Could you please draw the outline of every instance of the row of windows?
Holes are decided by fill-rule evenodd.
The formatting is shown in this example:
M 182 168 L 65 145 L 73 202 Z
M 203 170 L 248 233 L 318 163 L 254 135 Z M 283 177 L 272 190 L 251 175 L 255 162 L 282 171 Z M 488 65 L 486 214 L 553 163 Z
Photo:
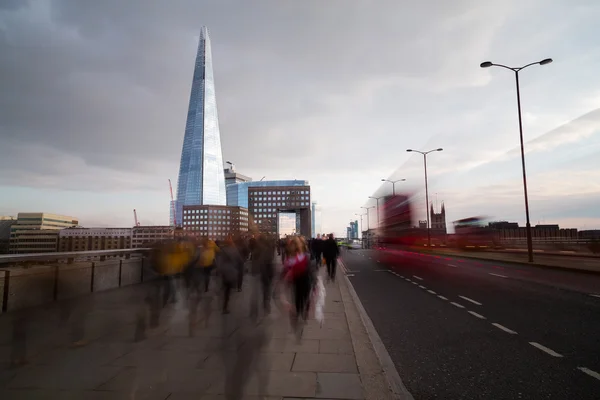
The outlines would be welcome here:
M 232 210 L 228 209 L 208 209 L 210 210 L 204 209 L 199 209 L 201 210 L 195 209 L 191 210 L 189 209 L 185 209 L 187 210 L 183 210 L 184 214 L 208 214 L 206 213 L 215 214 L 231 214 Z M 240 209 L 240 213 L 244 213 L 244 211 Z
M 291 190 L 293 191 L 286 190 L 288 191 L 280 190 L 271 191 L 261 190 L 253 190 L 255 191 L 250 191 L 250 196 L 263 195 L 275 195 L 282 196 L 280 195 L 301 194 L 309 194 L 309 190 Z
M 255 203 L 251 204 L 251 208 L 258 207 L 288 207 L 299 206 L 304 207 L 309 206 L 309 202 L 285 202 L 281 203 L 281 202 L 274 203 L 268 202 L 270 203 Z
M 183 221 L 183 225 L 185 226 L 192 225 L 232 225 L 231 221 Z M 247 224 L 247 221 L 243 220 L 245 221 L 239 221 L 239 224 Z M 233 225 L 237 225 L 234 221 Z

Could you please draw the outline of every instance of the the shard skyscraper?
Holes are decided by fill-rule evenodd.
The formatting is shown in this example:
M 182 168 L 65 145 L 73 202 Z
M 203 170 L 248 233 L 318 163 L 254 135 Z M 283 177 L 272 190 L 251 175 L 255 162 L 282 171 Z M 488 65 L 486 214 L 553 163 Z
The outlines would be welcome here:
M 181 225 L 184 205 L 226 205 L 226 195 L 222 153 L 216 99 L 211 50 L 211 46 L 207 28 L 203 26 L 200 36 L 196 58 L 182 151 L 178 179 L 177 196 L 175 204 L 177 225 Z

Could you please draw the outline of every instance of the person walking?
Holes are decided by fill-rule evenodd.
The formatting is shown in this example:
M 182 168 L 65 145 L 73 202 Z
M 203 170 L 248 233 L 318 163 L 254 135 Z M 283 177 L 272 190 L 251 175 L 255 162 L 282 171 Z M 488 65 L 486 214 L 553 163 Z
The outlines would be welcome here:
M 339 247 L 332 234 L 330 234 L 327 240 L 323 241 L 323 256 L 327 265 L 328 281 L 334 282 L 335 281 L 337 265 L 337 259 L 340 253 Z

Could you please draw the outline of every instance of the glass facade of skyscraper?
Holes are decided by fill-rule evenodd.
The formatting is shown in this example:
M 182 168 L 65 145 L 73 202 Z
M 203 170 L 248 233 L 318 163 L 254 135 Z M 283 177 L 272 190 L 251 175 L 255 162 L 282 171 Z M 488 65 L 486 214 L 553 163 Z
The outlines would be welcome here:
M 207 28 L 203 27 L 201 31 L 194 71 L 179 171 L 176 206 L 177 224 L 182 220 L 183 205 L 226 205 L 225 179 L 218 118 L 210 41 Z

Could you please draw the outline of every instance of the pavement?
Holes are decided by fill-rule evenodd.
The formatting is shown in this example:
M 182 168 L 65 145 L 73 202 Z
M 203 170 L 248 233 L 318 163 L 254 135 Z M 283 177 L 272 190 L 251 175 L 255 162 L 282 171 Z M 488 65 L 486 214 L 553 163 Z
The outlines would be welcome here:
M 561 269 L 591 273 L 596 273 L 600 274 L 600 257 L 592 255 L 572 254 L 550 254 L 534 250 L 534 262 L 529 264 L 527 252 L 503 251 L 463 251 L 446 248 L 438 248 L 429 250 L 421 248 L 414 250 L 421 252 L 446 256 L 456 256 L 460 257 L 486 260 L 499 261 L 506 263 L 523 264 L 544 268 Z
M 597 399 L 600 391 L 600 276 L 560 270 L 551 270 L 516 264 L 410 252 L 399 252 L 392 257 L 378 250 L 350 250 L 343 253 L 343 262 L 348 278 L 381 339 L 403 383 L 415 399 Z
M 162 312 L 159 327 L 149 330 L 144 340 L 134 341 L 138 317 L 145 314 L 144 299 L 149 285 L 138 285 L 97 293 L 18 314 L 8 313 L 0 317 L 0 399 L 205 399 L 256 398 L 285 399 L 308 398 L 331 399 L 410 399 L 390 361 L 381 361 L 387 354 L 364 313 L 344 275 L 340 273 L 336 283 L 326 284 L 325 323 L 320 327 L 313 318 L 304 328 L 300 340 L 292 333 L 286 313 L 276 308 L 268 315 L 253 319 L 249 315 L 249 303 L 257 283 L 247 276 L 242 291 L 233 293 L 230 315 L 220 315 L 216 284 L 201 304 L 194 324 L 190 324 L 190 310 L 182 300 L 168 306 Z M 17 318 L 27 318 L 27 365 L 14 367 L 7 362 L 15 344 L 11 340 L 13 324 Z M 73 321 L 65 323 L 65 307 L 71 308 L 73 318 L 83 321 L 84 342 L 74 346 L 72 333 L 79 327 Z

